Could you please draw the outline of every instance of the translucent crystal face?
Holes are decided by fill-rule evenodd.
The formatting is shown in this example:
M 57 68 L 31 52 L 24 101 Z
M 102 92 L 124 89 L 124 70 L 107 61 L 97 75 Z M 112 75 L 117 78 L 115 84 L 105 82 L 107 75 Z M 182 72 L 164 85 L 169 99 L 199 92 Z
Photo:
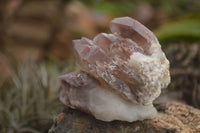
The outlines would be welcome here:
M 73 108 L 78 108 L 87 112 L 89 112 L 99 119 L 108 121 L 114 119 L 131 121 L 140 119 L 150 118 L 156 114 L 152 104 L 152 101 L 160 95 L 161 89 L 167 87 L 170 81 L 169 70 L 169 63 L 161 49 L 160 45 L 153 33 L 140 23 L 132 18 L 127 17 L 117 18 L 111 21 L 110 26 L 112 34 L 100 33 L 92 40 L 83 37 L 83 38 L 73 41 L 77 60 L 77 63 L 83 68 L 85 72 L 79 71 L 71 73 L 60 78 L 64 87 L 60 98 L 63 103 Z M 138 115 L 143 115 L 143 117 L 132 117 L 128 119 L 130 114 L 126 111 L 139 111 L 135 108 L 140 108 L 142 112 L 138 112 Z M 120 116 L 113 108 L 116 103 L 122 108 L 117 107 L 116 110 L 122 113 Z M 111 113 L 111 117 L 106 120 L 105 115 Z M 104 99 L 112 101 L 105 104 Z M 106 109 L 102 110 L 98 106 L 104 107 Z M 143 113 L 149 109 L 150 113 Z
M 117 34 L 123 37 L 124 38 L 129 38 L 135 42 L 145 50 L 149 50 L 148 49 L 152 43 L 158 43 L 157 39 L 156 38 L 152 32 L 140 23 L 137 21 L 129 17 L 123 17 L 121 18 L 117 18 L 111 21 L 110 26 L 110 30 L 111 28 L 112 33 Z

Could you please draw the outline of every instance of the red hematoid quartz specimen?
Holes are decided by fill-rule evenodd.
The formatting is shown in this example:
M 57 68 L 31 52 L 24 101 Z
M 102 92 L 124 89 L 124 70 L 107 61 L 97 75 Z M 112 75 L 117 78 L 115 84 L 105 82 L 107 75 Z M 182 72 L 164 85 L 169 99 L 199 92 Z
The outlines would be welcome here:
M 143 25 L 137 21 L 129 17 L 123 17 L 119 18 L 116 18 L 110 22 L 110 27 L 112 34 L 100 33 L 92 40 L 83 37 L 79 40 L 74 40 L 73 42 L 78 64 L 85 70 L 83 71 L 76 71 L 59 77 L 63 86 L 63 90 L 61 91 L 60 100 L 69 107 L 79 109 L 93 115 L 98 119 L 106 121 L 119 120 L 132 122 L 137 120 L 150 119 L 155 117 L 157 113 L 156 109 L 152 105 L 153 100 L 159 96 L 162 88 L 166 88 L 170 81 L 169 68 L 169 63 L 161 49 L 161 47 L 154 34 Z

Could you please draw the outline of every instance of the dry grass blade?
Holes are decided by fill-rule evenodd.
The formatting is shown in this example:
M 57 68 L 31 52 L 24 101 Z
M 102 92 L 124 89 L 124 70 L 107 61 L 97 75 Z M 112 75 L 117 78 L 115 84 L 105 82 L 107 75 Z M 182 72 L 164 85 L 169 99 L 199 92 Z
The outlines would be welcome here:
M 51 124 L 52 120 L 52 116 L 55 116 L 57 111 L 59 110 L 61 105 L 58 99 L 58 91 L 60 87 L 57 77 L 62 74 L 64 69 L 59 67 L 59 65 L 48 64 L 42 63 L 38 65 L 32 62 L 30 62 L 25 64 L 21 64 L 17 67 L 16 71 L 12 73 L 12 83 L 5 88 L 0 87 L 0 95 L 1 93 L 0 102 L 0 132 L 3 133 L 28 133 L 26 132 L 34 133 L 47 132 Z

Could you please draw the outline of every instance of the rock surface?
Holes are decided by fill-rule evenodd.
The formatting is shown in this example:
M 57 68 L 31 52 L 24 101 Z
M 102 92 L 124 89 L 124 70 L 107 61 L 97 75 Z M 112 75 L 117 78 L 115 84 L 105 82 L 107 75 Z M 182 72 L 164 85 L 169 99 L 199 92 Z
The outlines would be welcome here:
M 93 117 L 82 112 L 75 110 L 67 108 L 63 110 L 63 112 L 58 115 L 54 123 L 49 131 L 49 133 L 100 133 L 108 133 L 112 132 L 123 133 L 196 133 L 200 132 L 200 110 L 194 108 L 190 106 L 185 105 L 181 103 L 175 102 L 171 102 L 167 103 L 160 103 L 155 105 L 158 111 L 158 116 L 154 119 L 150 120 L 138 121 L 130 123 L 121 121 L 105 122 L 97 120 Z

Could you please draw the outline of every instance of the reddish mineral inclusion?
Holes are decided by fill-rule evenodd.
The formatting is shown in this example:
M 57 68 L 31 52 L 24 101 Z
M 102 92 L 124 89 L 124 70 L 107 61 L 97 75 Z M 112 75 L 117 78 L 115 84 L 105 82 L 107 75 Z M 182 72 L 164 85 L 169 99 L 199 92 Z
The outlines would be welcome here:
M 170 81 L 169 70 L 169 63 L 161 49 L 161 47 L 154 34 L 139 22 L 129 17 L 114 18 L 110 23 L 110 27 L 112 34 L 100 33 L 92 40 L 88 39 L 84 37 L 79 40 L 74 40 L 73 42 L 77 60 L 77 63 L 83 68 L 85 72 L 81 71 L 77 71 L 60 77 L 63 87 L 60 98 L 63 103 L 73 108 L 77 108 L 89 113 L 93 114 L 96 118 L 107 121 L 118 119 L 119 120 L 125 120 L 129 121 L 140 120 L 153 117 L 155 115 L 155 110 L 152 104 L 152 101 L 159 96 L 162 88 L 166 88 Z M 143 117 L 134 116 L 129 120 L 125 114 L 118 114 L 111 112 L 115 110 L 108 108 L 114 106 L 115 101 L 119 106 L 118 111 L 124 113 L 131 111 L 137 111 L 136 107 L 139 108 L 145 112 L 146 109 L 151 110 L 150 113 L 143 114 Z M 111 104 L 102 102 L 105 98 L 111 100 L 116 99 Z M 111 114 L 116 114 L 108 117 L 105 113 L 105 110 Z M 98 106 L 103 106 L 106 110 L 99 109 Z M 95 100 L 92 98 L 96 96 Z

